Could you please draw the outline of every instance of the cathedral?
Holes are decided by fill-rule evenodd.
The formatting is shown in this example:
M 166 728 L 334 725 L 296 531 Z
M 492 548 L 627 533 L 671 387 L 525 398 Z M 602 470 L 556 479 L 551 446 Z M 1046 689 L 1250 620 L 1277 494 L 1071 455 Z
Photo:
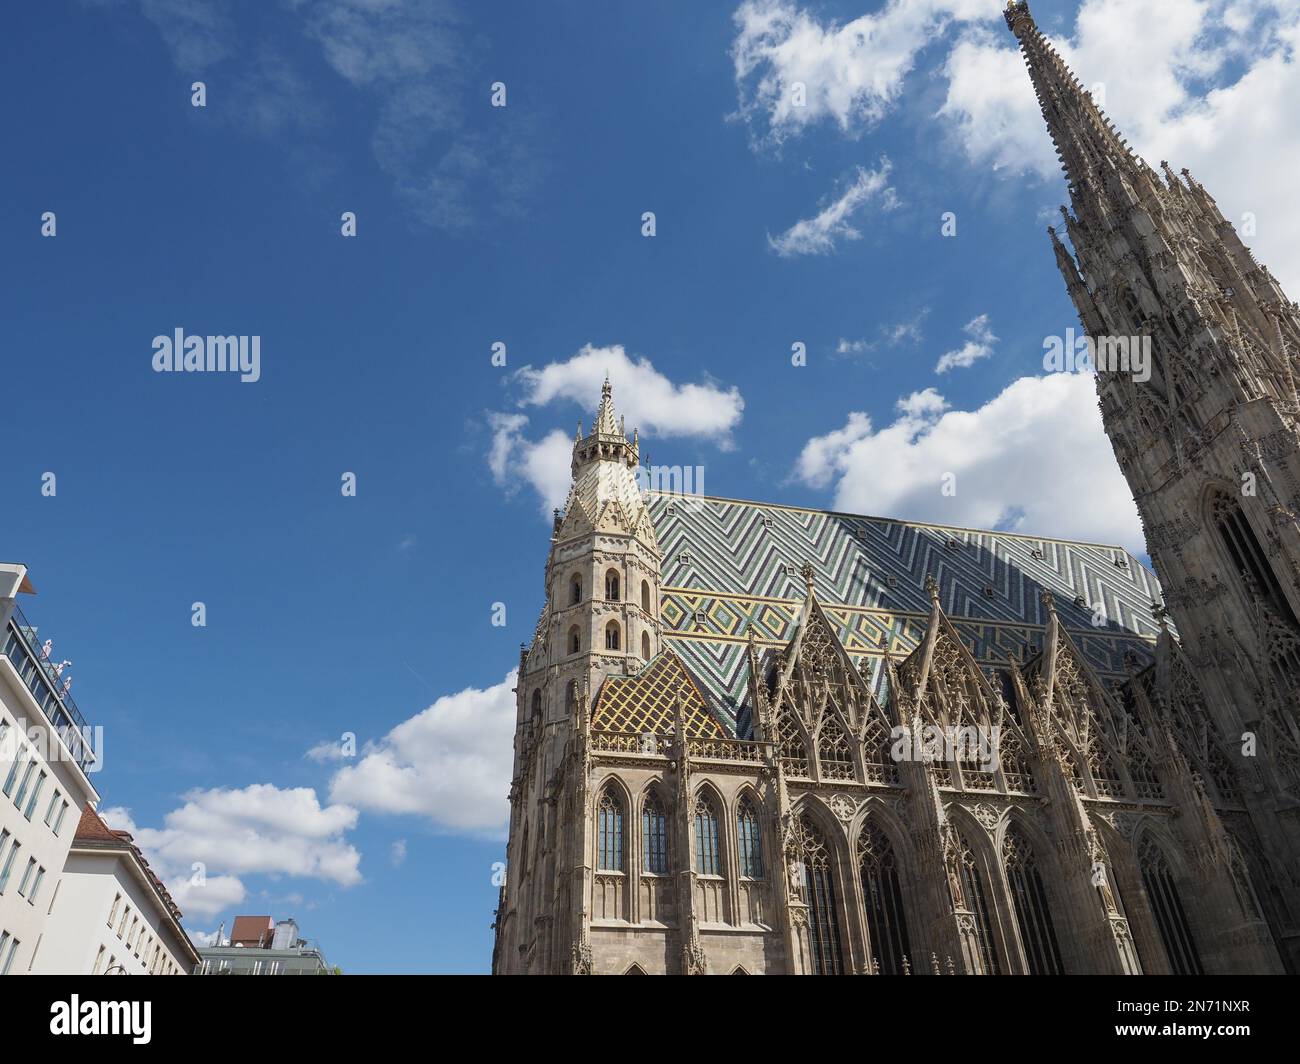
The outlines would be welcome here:
M 1098 361 L 1097 386 L 1105 427 L 1137 503 L 1157 578 L 1120 547 L 639 489 L 638 438 L 626 436 L 607 382 L 593 427 L 573 442 L 571 495 L 553 524 L 541 619 L 519 662 L 507 877 L 496 914 L 493 971 L 502 974 L 1281 974 L 1300 966 L 1300 313 L 1191 174 L 1153 169 L 1134 155 L 1035 25 L 1025 0 L 1012 0 L 1006 11 L 1068 180 L 1071 205 L 1051 246 L 1086 333 L 1102 348 L 1113 338 L 1150 338 L 1147 373 Z

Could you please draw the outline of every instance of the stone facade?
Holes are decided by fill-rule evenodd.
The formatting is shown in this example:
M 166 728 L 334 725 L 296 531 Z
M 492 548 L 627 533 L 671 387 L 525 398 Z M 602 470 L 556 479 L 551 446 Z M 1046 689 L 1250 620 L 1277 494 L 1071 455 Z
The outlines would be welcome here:
M 1070 250 L 1052 233 L 1058 261 L 1089 336 L 1151 337 L 1155 365 L 1147 382 L 1119 370 L 1098 373 L 1104 420 L 1138 501 L 1160 582 L 1118 548 L 715 500 L 653 497 L 637 490 L 638 445 L 616 421 L 608 383 L 593 431 L 574 440 L 573 491 L 554 525 L 541 622 L 521 658 L 507 875 L 497 915 L 493 968 L 499 974 L 831 974 L 1280 973 L 1297 965 L 1300 613 L 1300 441 L 1294 380 L 1300 316 L 1195 182 L 1159 178 L 1131 154 L 1036 29 L 1024 2 L 1007 9 L 1071 183 Z

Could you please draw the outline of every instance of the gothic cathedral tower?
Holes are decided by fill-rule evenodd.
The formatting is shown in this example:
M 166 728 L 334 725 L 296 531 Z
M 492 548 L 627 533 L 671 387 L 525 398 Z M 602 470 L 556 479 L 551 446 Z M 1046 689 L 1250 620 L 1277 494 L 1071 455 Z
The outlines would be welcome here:
M 1036 26 L 1025 0 L 1010 0 L 1005 15 L 1022 53 L 1069 185 L 1072 211 L 1061 208 L 1071 250 L 1050 230 L 1057 262 L 1082 323 L 1095 345 L 1098 389 L 1104 425 L 1139 508 L 1148 546 L 1193 679 L 1165 689 L 1163 710 L 1176 720 L 1208 715 L 1235 762 L 1251 823 L 1273 877 L 1269 920 L 1293 967 L 1300 961 L 1300 589 L 1300 309 L 1255 258 L 1205 189 L 1184 168 L 1181 178 L 1162 162 L 1163 178 L 1133 153 Z
M 545 603 L 531 647 L 522 650 L 518 674 L 516 732 L 508 857 L 509 881 L 501 896 L 494 971 L 547 974 L 584 969 L 588 863 L 582 853 L 589 810 L 587 742 L 591 701 L 606 677 L 635 675 L 660 649 L 660 554 L 652 521 L 638 484 L 639 451 L 636 432 L 630 441 L 614 411 L 611 386 L 606 379 L 593 429 L 585 436 L 579 423 L 571 457 L 573 482 L 565 509 L 556 513 L 545 575 Z

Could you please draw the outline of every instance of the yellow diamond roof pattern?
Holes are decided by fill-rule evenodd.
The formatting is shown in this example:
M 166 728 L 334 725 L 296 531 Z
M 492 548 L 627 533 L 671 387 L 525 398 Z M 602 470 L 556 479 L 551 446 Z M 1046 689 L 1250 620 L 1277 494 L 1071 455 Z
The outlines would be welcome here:
M 709 709 L 705 698 L 689 672 L 674 652 L 668 649 L 657 656 L 635 677 L 608 677 L 600 688 L 593 711 L 591 728 L 603 731 L 663 735 L 675 732 L 674 696 L 680 696 L 685 735 L 691 738 L 725 737 L 726 733 Z

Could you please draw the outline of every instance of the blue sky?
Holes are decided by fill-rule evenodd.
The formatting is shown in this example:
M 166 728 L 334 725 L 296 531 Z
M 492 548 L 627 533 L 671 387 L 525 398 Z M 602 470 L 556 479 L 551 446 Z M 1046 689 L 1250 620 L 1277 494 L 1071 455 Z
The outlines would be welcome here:
M 245 911 L 293 917 L 349 972 L 486 971 L 491 959 L 492 863 L 501 859 L 513 708 L 508 674 L 540 611 L 549 509 L 563 494 L 574 424 L 591 418 L 606 371 L 651 463 L 703 466 L 708 493 L 1143 546 L 1134 512 L 1099 425 L 1088 377 L 1043 373 L 1043 341 L 1077 325 L 1043 233 L 1065 192 L 997 2 L 510 3 L 495 5 L 331 0 L 220 4 L 196 0 L 52 0 L 7 10 L 0 58 L 7 164 L 0 172 L 0 291 L 6 325 L 1 389 L 9 444 L 0 465 L 0 558 L 26 562 L 40 594 L 23 608 L 72 666 L 74 696 L 105 733 L 104 804 L 167 873 L 196 936 Z M 1035 0 L 1034 11 L 1146 157 L 1193 168 L 1290 288 L 1300 279 L 1300 230 L 1277 172 L 1295 172 L 1296 12 L 1267 0 Z M 175 330 L 261 337 L 261 380 L 152 371 L 152 339 Z M 357 213 L 357 237 L 340 236 L 342 212 Z M 808 88 L 804 108 L 786 107 L 796 80 Z M 207 107 L 191 107 L 192 82 L 206 83 Z M 328 745 L 354 732 L 357 758 Z M 506 107 L 491 107 L 492 83 L 506 84 Z M 56 213 L 56 237 L 40 235 L 44 211 Z M 506 603 L 507 626 L 490 625 L 493 603 Z M 192 603 L 206 604 L 207 627 L 191 625 Z M 344 472 L 357 474 L 356 497 L 340 494 Z M 955 498 L 938 491 L 948 471 L 959 479 Z M 43 473 L 56 473 L 57 495 L 41 495 Z

